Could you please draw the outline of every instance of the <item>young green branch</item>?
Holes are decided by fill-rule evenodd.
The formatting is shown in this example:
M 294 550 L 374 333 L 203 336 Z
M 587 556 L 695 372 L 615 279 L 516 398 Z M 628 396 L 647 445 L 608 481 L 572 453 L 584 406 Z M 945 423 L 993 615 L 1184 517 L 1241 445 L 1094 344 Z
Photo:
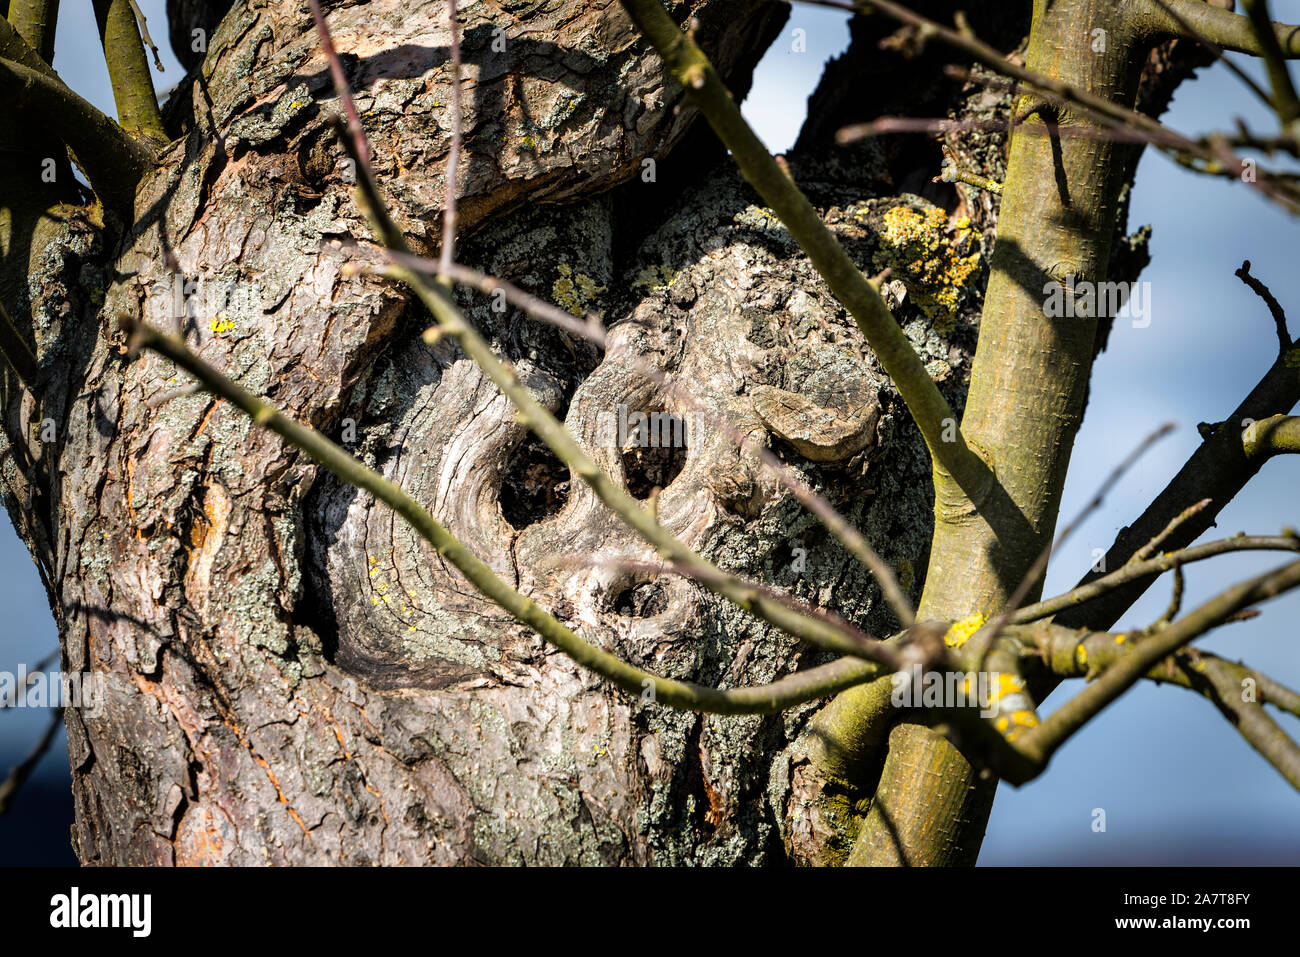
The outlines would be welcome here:
M 1245 665 L 1194 649 L 1183 649 L 1147 671 L 1144 678 L 1158 684 L 1171 684 L 1200 693 L 1212 701 L 1250 744 L 1276 768 L 1299 791 L 1300 777 L 1296 773 L 1297 746 L 1262 708 L 1267 703 L 1300 718 L 1300 694 Z M 1029 644 L 1036 644 L 1047 668 L 1058 678 L 1091 677 L 1106 670 L 1139 647 L 1133 636 L 1073 630 L 1041 623 L 1029 629 L 1008 629 Z
M 46 64 L 52 64 L 54 56 L 54 45 L 59 5 L 59 0 L 10 0 L 7 19 L 17 33 L 24 39 Z
M 141 35 L 131 0 L 94 0 L 94 9 L 109 73 L 120 124 L 127 133 L 158 146 L 165 144 L 168 139 L 163 123 Z

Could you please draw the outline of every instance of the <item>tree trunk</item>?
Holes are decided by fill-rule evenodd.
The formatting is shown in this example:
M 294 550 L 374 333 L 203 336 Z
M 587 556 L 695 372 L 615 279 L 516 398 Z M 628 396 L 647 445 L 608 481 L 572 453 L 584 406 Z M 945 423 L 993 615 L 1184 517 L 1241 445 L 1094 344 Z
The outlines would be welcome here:
M 76 802 L 75 849 L 85 863 L 758 863 L 842 860 L 861 814 L 810 778 L 805 730 L 815 705 L 773 717 L 721 718 L 674 712 L 608 688 L 480 597 L 398 518 L 207 394 L 192 394 L 169 361 L 128 355 L 115 321 L 123 313 L 181 333 L 205 360 L 347 447 L 413 494 L 505 578 L 592 640 L 664 675 L 726 686 L 760 683 L 824 659 L 677 577 L 645 570 L 656 558 L 526 433 L 501 395 L 453 346 L 422 341 L 428 318 L 396 284 L 342 271 L 352 241 L 369 242 L 330 118 L 336 99 L 303 3 L 240 0 L 212 34 L 207 57 L 166 113 L 177 137 L 138 190 L 133 223 L 119 240 L 83 215 L 36 248 L 30 284 L 31 335 L 41 358 L 40 403 L 6 404 L 5 502 L 43 572 L 62 637 L 65 670 L 95 672 L 105 689 L 99 709 L 66 714 Z M 733 171 L 616 3 L 555 2 L 463 10 L 466 145 L 460 169 L 461 259 L 572 309 L 598 311 L 612 334 L 605 355 L 479 296 L 459 296 L 469 317 L 602 464 L 639 499 L 655 494 L 661 521 L 712 560 L 828 606 L 880 634 L 894 627 L 871 578 L 754 463 L 754 450 L 768 443 L 850 516 L 919 598 L 934 525 L 926 449 L 874 356 L 786 233 Z M 889 267 L 896 314 L 956 408 L 962 406 L 978 325 L 994 205 L 926 182 L 940 167 L 936 143 L 831 148 L 836 110 L 966 115 L 1006 112 L 1007 99 L 940 78 L 949 54 L 895 61 L 895 83 L 869 94 L 827 81 L 790 167 L 866 273 Z M 330 3 L 329 19 L 399 222 L 419 250 L 436 251 L 450 123 L 446 9 L 437 1 Z M 785 8 L 699 0 L 676 4 L 740 96 L 756 59 L 781 29 Z M 639 370 L 647 362 L 724 416 L 743 439 L 690 411 Z M 1001 136 L 954 138 L 963 162 L 1001 178 Z M 1012 47 L 1026 28 L 995 6 L 976 27 Z M 689 424 L 686 449 L 634 432 L 638 412 L 657 425 Z M 874 21 L 840 67 L 879 55 Z M 1054 500 L 1036 512 L 1035 533 L 1049 532 Z

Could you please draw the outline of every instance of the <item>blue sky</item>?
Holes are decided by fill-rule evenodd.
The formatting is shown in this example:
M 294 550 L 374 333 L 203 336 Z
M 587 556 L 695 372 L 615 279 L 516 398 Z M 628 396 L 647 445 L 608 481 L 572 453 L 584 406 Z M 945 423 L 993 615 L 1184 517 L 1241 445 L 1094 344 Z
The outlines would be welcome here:
M 1292 332 L 1300 336 L 1300 297 L 1294 284 L 1300 222 L 1260 199 L 1250 187 L 1196 176 L 1150 153 L 1140 166 L 1130 226 L 1151 223 L 1153 263 L 1142 277 L 1151 284 L 1151 325 L 1139 330 L 1120 320 L 1096 369 L 1088 414 L 1075 450 L 1062 514 L 1068 519 L 1080 510 L 1115 464 L 1159 424 L 1172 420 L 1178 427 L 1128 474 L 1096 515 L 1054 556 L 1045 593 L 1065 590 L 1170 478 L 1199 442 L 1195 424 L 1224 418 L 1270 365 L 1277 346 L 1268 311 L 1232 274 L 1245 258 L 1292 313 Z M 1240 739 L 1207 701 L 1180 689 L 1140 686 L 1111 707 L 1058 753 L 1046 775 L 1022 789 L 1000 788 L 980 863 L 1300 863 L 1300 797 Z M 745 112 L 771 150 L 778 153 L 792 145 L 823 63 L 849 42 L 844 16 L 835 11 L 796 5 L 791 22 L 760 65 Z M 57 644 L 56 632 L 35 568 L 5 519 L 0 524 L 0 596 L 7 613 L 0 629 L 0 670 L 37 661 Z M 1200 643 L 1211 651 L 1247 661 L 1292 686 L 1300 686 L 1300 594 L 1266 604 L 1262 617 L 1221 631 Z M 1213 538 L 1241 531 L 1272 534 L 1285 524 L 1300 527 L 1300 456 L 1275 459 L 1222 515 Z M 1166 122 L 1189 134 L 1225 128 L 1235 115 L 1266 131 L 1270 120 L 1228 70 L 1216 66 L 1181 88 Z M 64 4 L 55 65 L 74 88 L 107 111 L 113 106 L 88 4 Z M 1186 607 L 1282 559 L 1256 555 L 1223 558 L 1189 568 Z M 41 764 L 36 788 L 19 800 L 55 802 L 40 826 L 65 844 L 71 803 L 58 803 L 67 786 L 67 760 L 61 743 Z M 0 716 L 0 768 L 12 764 L 38 735 L 43 716 L 17 710 Z M 0 863 L 14 859 L 13 840 L 36 834 L 22 804 L 8 819 L 0 818 Z M 1122 622 L 1138 626 L 1157 618 L 1168 600 L 1168 583 L 1161 582 Z M 167 36 L 162 0 L 143 0 L 155 39 Z M 1300 0 L 1272 0 L 1276 18 L 1300 22 Z M 162 90 L 182 75 L 163 42 L 167 73 L 156 81 Z M 1045 707 L 1049 711 L 1079 688 L 1077 681 L 1059 688 Z M 806 30 L 807 52 L 791 53 L 790 30 Z M 1095 834 L 1090 827 L 1097 807 L 1106 811 L 1107 831 Z M 1265 76 L 1254 60 L 1236 58 L 1264 84 Z M 1300 720 L 1280 717 L 1292 735 L 1300 735 Z

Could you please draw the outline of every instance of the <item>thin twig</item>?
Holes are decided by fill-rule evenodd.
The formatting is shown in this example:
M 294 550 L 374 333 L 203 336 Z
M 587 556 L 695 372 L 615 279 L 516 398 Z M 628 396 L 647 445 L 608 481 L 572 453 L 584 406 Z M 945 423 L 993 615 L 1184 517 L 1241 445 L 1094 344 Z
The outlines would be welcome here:
M 1286 313 L 1267 285 L 1251 274 L 1251 262 L 1246 259 L 1234 274 L 1263 300 L 1267 306 L 1274 321 L 1281 352 L 1285 353 L 1293 347 L 1294 343 L 1289 333 Z
M 1132 555 L 1125 565 L 1144 562 L 1153 556 L 1158 548 L 1180 527 L 1212 504 L 1212 499 L 1206 498 L 1193 504 L 1173 518 L 1164 528 L 1145 545 Z
M 151 52 L 155 67 L 160 72 L 165 72 L 165 68 L 161 60 L 157 46 L 153 42 L 148 30 L 146 17 L 138 5 L 136 0 L 128 0 L 137 21 L 143 42 Z
M 1129 562 L 1105 576 L 1087 582 L 1059 595 L 1018 609 L 1011 619 L 1014 624 L 1022 624 L 1053 616 L 1066 609 L 1080 606 L 1127 584 L 1171 570 L 1175 563 L 1186 565 L 1228 553 L 1244 551 L 1285 551 L 1300 552 L 1300 538 L 1285 535 L 1273 537 L 1242 535 L 1182 549 L 1165 555 Z

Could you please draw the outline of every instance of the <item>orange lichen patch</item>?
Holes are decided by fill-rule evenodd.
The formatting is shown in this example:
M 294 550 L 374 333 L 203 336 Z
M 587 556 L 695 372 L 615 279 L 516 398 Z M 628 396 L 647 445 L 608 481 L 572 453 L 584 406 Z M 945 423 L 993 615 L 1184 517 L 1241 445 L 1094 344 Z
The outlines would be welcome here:
M 224 539 L 231 509 L 230 498 L 220 484 L 215 483 L 207 487 L 204 497 L 203 511 L 207 521 L 196 522 L 191 530 L 185 586 L 187 597 L 201 608 L 206 609 L 208 595 L 211 585 L 212 566 Z
M 217 866 L 227 863 L 227 833 L 233 827 L 226 813 L 212 804 L 202 803 L 192 806 L 185 812 L 178 824 L 173 844 L 175 851 L 175 862 L 177 866 Z

